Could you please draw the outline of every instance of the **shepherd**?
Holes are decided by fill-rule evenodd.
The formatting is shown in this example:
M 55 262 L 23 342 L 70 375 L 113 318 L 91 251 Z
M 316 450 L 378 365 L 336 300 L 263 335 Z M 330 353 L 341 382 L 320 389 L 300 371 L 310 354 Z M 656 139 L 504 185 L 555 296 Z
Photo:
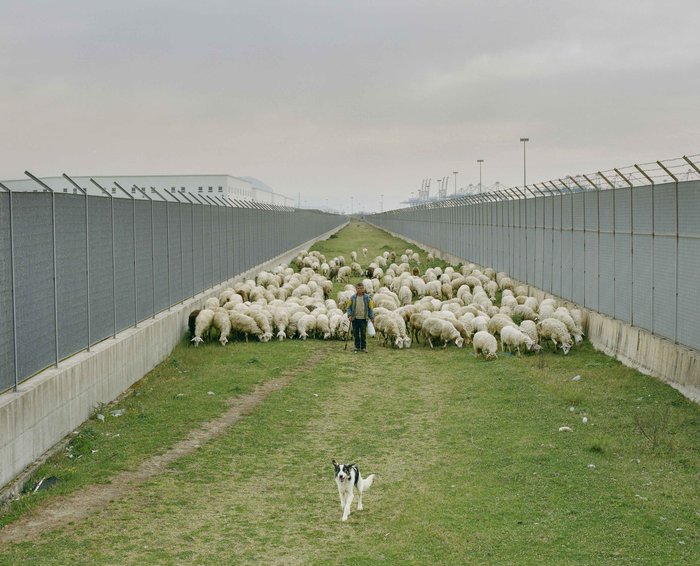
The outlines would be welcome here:
M 356 292 L 352 297 L 347 312 L 348 317 L 352 325 L 354 340 L 354 353 L 359 351 L 367 353 L 366 339 L 368 319 L 373 323 L 374 316 L 373 311 L 373 302 L 369 295 L 365 294 L 364 286 L 362 282 L 356 284 Z

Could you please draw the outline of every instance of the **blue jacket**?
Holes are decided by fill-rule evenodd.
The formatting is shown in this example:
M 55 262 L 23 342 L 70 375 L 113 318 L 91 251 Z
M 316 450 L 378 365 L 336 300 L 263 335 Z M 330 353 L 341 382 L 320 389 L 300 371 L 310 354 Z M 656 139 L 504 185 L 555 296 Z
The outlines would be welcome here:
M 373 320 L 374 316 L 373 311 L 373 302 L 368 294 L 364 294 L 363 297 L 365 307 L 365 311 L 367 314 L 367 319 Z M 354 316 L 355 309 L 357 298 L 357 294 L 353 294 L 350 304 L 347 310 L 347 315 L 350 317 Z

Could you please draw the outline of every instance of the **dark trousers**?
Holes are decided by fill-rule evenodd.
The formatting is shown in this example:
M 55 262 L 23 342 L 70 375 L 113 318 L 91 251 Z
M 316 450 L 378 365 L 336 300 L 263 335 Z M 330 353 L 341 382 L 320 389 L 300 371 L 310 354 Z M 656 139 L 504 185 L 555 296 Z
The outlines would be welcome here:
M 354 341 L 355 349 L 366 349 L 366 339 L 367 319 L 353 319 L 352 322 Z

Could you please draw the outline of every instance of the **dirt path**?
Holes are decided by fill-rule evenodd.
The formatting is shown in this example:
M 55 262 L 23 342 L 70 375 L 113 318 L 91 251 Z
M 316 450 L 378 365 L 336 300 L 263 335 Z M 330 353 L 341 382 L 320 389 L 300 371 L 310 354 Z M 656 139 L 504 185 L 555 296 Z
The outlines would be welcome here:
M 304 365 L 284 373 L 279 377 L 256 387 L 251 393 L 230 399 L 230 407 L 222 416 L 207 423 L 201 428 L 191 432 L 188 437 L 177 443 L 164 453 L 147 459 L 135 469 L 121 472 L 111 478 L 111 483 L 88 486 L 72 494 L 54 499 L 0 530 L 0 543 L 35 540 L 43 533 L 69 523 L 81 520 L 103 507 L 111 501 L 120 499 L 138 485 L 163 472 L 170 463 L 197 450 L 201 445 L 225 432 L 243 417 L 251 412 L 265 400 L 269 394 L 286 386 L 299 374 L 317 365 L 323 357 L 323 351 L 317 349 L 308 359 Z

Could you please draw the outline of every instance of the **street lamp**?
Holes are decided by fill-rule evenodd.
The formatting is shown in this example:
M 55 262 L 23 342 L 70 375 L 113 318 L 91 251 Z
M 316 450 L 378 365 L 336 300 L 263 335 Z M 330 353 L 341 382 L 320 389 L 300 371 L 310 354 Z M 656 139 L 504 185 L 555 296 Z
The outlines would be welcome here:
M 453 172 L 453 173 L 455 177 L 455 190 L 454 194 L 456 197 L 457 193 L 457 176 L 458 172 L 456 171 Z
M 523 157 L 524 161 L 523 170 L 523 185 L 525 188 L 526 184 L 526 142 L 530 141 L 529 138 L 520 138 L 520 142 L 523 142 Z
M 479 164 L 480 175 L 479 188 L 479 193 L 481 193 L 482 187 L 482 165 L 484 161 L 483 159 L 478 159 L 477 161 Z

